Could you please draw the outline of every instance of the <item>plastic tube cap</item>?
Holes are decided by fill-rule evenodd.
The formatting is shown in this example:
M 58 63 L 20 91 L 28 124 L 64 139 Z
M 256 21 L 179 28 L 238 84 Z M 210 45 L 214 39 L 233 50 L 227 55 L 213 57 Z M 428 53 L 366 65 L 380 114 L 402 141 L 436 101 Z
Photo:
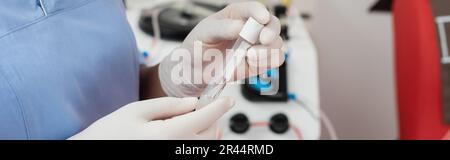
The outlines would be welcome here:
M 248 42 L 252 44 L 254 44 L 258 41 L 260 33 L 264 26 L 255 20 L 251 17 L 250 16 L 244 25 L 239 35 Z

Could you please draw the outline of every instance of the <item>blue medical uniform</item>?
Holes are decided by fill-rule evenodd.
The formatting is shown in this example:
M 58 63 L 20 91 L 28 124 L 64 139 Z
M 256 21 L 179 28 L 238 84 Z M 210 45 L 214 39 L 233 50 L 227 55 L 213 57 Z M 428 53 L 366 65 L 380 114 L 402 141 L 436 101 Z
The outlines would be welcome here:
M 138 56 L 135 40 L 127 21 L 122 0 L 0 0 L 0 139 L 65 139 L 81 131 L 98 119 L 114 111 L 125 104 L 138 100 L 139 79 L 138 74 Z

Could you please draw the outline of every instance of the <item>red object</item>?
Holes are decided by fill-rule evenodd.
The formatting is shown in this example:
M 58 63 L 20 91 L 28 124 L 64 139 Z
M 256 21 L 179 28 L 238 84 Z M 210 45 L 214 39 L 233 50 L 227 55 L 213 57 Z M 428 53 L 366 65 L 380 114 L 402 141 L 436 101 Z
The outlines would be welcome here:
M 430 4 L 428 0 L 395 0 L 393 8 L 395 35 L 395 58 L 397 93 L 398 112 L 399 116 L 400 139 L 441 139 L 450 128 L 444 122 L 443 115 L 440 73 L 440 53 L 436 31 L 436 28 Z

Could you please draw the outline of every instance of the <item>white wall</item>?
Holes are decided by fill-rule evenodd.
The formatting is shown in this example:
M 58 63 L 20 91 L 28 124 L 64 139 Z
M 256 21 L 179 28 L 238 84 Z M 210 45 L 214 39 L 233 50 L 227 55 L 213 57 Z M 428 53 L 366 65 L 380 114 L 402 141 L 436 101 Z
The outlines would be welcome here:
M 334 123 L 340 138 L 347 139 L 397 139 L 397 126 L 393 72 L 393 53 L 391 19 L 390 14 L 368 13 L 367 9 L 376 1 L 372 0 L 309 0 L 314 2 L 314 8 L 310 25 L 311 34 L 319 53 L 319 58 L 321 106 L 328 114 Z

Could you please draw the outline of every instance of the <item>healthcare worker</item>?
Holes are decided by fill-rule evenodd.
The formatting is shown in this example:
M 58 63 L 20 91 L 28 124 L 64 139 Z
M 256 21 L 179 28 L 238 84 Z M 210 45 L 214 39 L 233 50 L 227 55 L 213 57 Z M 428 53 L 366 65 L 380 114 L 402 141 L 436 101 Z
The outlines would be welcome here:
M 193 112 L 198 96 L 205 87 L 205 84 L 193 85 L 178 85 L 167 80 L 171 76 L 166 72 L 174 65 L 166 59 L 160 65 L 150 68 L 140 66 L 138 60 L 138 52 L 132 32 L 126 19 L 122 0 L 2 0 L 0 7 L 0 139 L 215 139 L 214 127 L 216 122 L 235 102 L 230 98 L 223 98 L 215 101 L 201 109 Z M 189 35 L 180 47 L 193 54 L 193 41 L 200 41 L 206 44 L 206 48 L 223 50 L 238 37 L 238 33 L 249 16 L 266 25 L 260 34 L 260 45 L 254 46 L 253 49 L 281 49 L 282 41 L 279 36 L 280 28 L 279 21 L 269 13 L 262 4 L 255 2 L 234 3 L 202 21 Z M 283 59 L 271 66 L 258 66 L 260 59 L 269 59 L 282 54 L 264 53 L 248 54 L 245 64 L 258 68 L 272 68 L 283 64 Z M 193 70 L 197 69 L 191 64 Z

